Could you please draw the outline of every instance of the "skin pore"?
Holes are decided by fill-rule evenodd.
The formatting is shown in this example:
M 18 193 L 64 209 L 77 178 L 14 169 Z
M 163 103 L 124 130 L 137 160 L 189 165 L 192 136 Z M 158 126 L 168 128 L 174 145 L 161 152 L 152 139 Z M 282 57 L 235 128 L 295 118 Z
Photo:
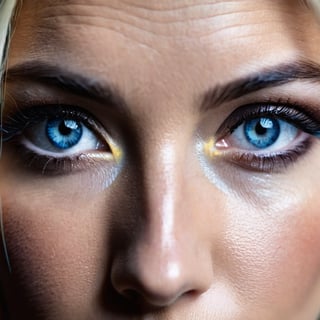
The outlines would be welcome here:
M 195 0 L 186 1 L 24 0 L 20 10 L 10 51 L 6 87 L 6 97 L 3 119 L 5 134 L 0 170 L 0 188 L 6 244 L 12 270 L 10 274 L 2 256 L 0 278 L 10 319 L 136 319 L 169 320 L 173 319 L 264 320 L 316 320 L 320 312 L 320 200 L 318 195 L 320 144 L 320 28 L 309 9 L 300 1 L 241 1 Z M 284 122 L 298 128 L 299 134 L 290 126 L 280 148 L 282 155 L 266 160 L 267 151 L 255 152 L 239 145 L 244 141 L 237 138 L 239 125 L 255 111 L 270 128 L 270 114 L 277 114 Z M 86 124 L 87 145 L 64 158 L 44 144 L 41 124 L 47 118 L 68 120 L 64 128 L 76 130 L 75 119 Z

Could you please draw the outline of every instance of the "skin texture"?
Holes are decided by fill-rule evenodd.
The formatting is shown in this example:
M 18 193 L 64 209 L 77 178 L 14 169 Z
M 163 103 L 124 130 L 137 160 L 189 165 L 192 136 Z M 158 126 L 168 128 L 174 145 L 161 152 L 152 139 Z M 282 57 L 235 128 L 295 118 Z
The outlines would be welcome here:
M 5 144 L 0 169 L 1 179 L 0 183 L 6 243 L 13 273 L 8 273 L 3 256 L 1 262 L 1 279 L 9 311 L 14 319 L 72 319 L 124 319 L 167 320 L 171 319 L 268 320 L 315 320 L 320 312 L 320 232 L 319 167 L 320 143 L 314 138 L 308 151 L 285 168 L 265 173 L 228 162 L 225 156 L 205 151 L 204 145 L 233 111 L 243 105 L 268 100 L 288 100 L 312 108 L 319 119 L 319 75 L 317 81 L 297 81 L 272 88 L 265 88 L 220 104 L 209 110 L 201 110 L 201 100 L 209 89 L 273 66 L 305 59 L 320 64 L 320 29 L 311 12 L 299 1 L 184 1 L 25 0 L 19 14 L 9 56 L 9 70 L 25 62 L 49 63 L 116 89 L 128 107 L 115 107 L 108 102 L 98 101 L 69 92 L 35 79 L 7 77 L 7 99 L 4 116 L 26 104 L 41 103 L 77 105 L 94 115 L 113 139 L 119 157 L 113 160 L 103 159 L 95 166 L 84 163 L 79 171 L 50 176 L 22 165 L 18 154 L 10 143 Z

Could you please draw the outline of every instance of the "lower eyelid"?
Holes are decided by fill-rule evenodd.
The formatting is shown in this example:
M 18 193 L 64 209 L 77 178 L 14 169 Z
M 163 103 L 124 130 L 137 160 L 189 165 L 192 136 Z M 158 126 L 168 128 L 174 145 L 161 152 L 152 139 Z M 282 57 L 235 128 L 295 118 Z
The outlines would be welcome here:
M 257 155 L 253 153 L 236 153 L 230 154 L 224 159 L 238 166 L 251 170 L 259 172 L 272 173 L 280 173 L 287 168 L 301 157 L 307 154 L 307 153 L 312 147 L 312 138 L 310 135 L 308 139 L 295 146 L 295 148 L 284 152 L 272 155 L 266 156 L 261 155 Z
M 251 170 L 259 172 L 280 172 L 286 168 L 300 157 L 308 152 L 316 138 L 304 132 L 300 132 L 299 137 L 291 144 L 286 147 L 286 150 L 277 150 L 273 152 L 269 152 L 266 150 L 259 151 L 245 150 L 234 148 L 229 149 L 227 142 L 223 139 L 216 141 L 213 137 L 202 143 L 202 151 L 205 155 L 213 164 L 216 160 L 221 161 L 225 161 L 238 167 L 241 167 L 247 170 Z
M 235 146 L 236 147 L 234 147 L 229 144 L 228 143 L 227 139 L 223 139 L 217 142 L 215 146 L 217 150 L 226 155 L 226 154 L 234 152 L 252 153 L 257 155 L 260 156 L 266 156 L 269 154 L 273 154 L 282 153 L 286 151 L 287 150 L 294 149 L 295 146 L 298 145 L 304 141 L 305 141 L 311 136 L 307 133 L 300 131 L 299 130 L 295 138 L 291 142 L 287 144 L 285 150 L 278 149 L 272 150 L 273 146 L 263 149 L 242 149 Z
M 10 164 L 16 168 L 26 170 L 29 172 L 36 174 L 52 176 L 66 175 L 83 171 L 89 171 L 92 169 L 102 168 L 106 170 L 113 167 L 119 166 L 115 158 L 111 153 L 101 152 L 89 152 L 86 154 L 81 154 L 70 157 L 54 157 L 45 155 L 41 155 L 27 148 L 18 141 L 15 145 L 11 145 L 6 148 L 6 156 L 11 159 Z M 19 153 L 19 157 L 15 156 Z
M 84 154 L 91 158 L 93 158 L 102 159 L 102 158 L 110 160 L 114 158 L 112 152 L 107 152 L 99 150 L 96 150 L 95 152 L 88 150 L 88 152 L 82 152 L 78 154 L 70 155 L 66 153 L 56 153 L 45 150 L 47 151 L 45 151 L 31 143 L 30 141 L 26 139 L 22 139 L 20 143 L 25 148 L 31 152 L 38 155 L 38 156 L 49 157 L 57 159 L 62 159 L 66 158 L 71 159 L 75 159 L 79 157 L 84 155 Z

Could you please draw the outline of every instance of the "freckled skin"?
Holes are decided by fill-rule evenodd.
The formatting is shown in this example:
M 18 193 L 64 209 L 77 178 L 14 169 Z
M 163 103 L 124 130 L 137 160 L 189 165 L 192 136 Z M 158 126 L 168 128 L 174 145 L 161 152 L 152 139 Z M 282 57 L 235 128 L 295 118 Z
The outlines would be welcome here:
M 95 115 L 103 125 L 112 124 L 116 165 L 121 163 L 114 179 L 100 173 L 101 166 L 70 175 L 47 177 L 17 167 L 5 145 L 0 167 L 0 185 L 6 241 L 13 272 L 9 276 L 2 256 L 0 277 L 12 319 L 136 319 L 169 320 L 173 319 L 264 320 L 316 320 L 320 312 L 320 202 L 318 194 L 320 177 L 320 142 L 315 140 L 309 151 L 280 173 L 253 172 L 227 162 L 212 150 L 213 136 L 226 117 L 237 107 L 270 96 L 292 96 L 293 100 L 319 106 L 318 95 L 320 84 L 293 84 L 284 88 L 265 90 L 223 105 L 220 109 L 203 113 L 199 109 L 199 98 L 207 89 L 269 66 L 301 57 L 320 63 L 320 29 L 310 11 L 298 1 L 139 1 L 24 0 L 19 14 L 10 52 L 9 67 L 33 60 L 48 62 L 115 86 L 129 105 L 129 112 L 124 116 L 100 103 L 77 98 L 51 88 L 32 88 L 27 84 L 7 83 L 7 110 L 15 107 L 12 101 L 25 93 L 28 98 L 44 95 L 55 103 L 78 104 Z

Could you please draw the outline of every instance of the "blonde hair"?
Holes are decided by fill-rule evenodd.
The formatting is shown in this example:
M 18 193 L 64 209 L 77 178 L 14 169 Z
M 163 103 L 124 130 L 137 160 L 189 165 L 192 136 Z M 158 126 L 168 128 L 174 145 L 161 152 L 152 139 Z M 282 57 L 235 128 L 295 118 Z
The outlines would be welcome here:
M 11 20 L 14 10 L 16 4 L 16 0 L 0 0 L 0 69 L 1 67 L 0 72 L 3 72 L 5 63 L 5 59 L 8 45 L 11 26 Z
M 320 21 L 320 0 L 305 0 L 305 1 L 307 5 L 314 13 L 318 19 L 319 23 Z
M 1 131 L 2 123 L 2 113 L 4 101 L 4 81 L 6 65 L 8 53 L 9 44 L 12 32 L 12 23 L 15 10 L 17 2 L 16 0 L 0 0 L 0 157 L 1 159 L 2 147 L 2 135 Z M 9 272 L 11 272 L 11 267 L 6 247 L 6 245 L 3 226 L 2 213 L 1 196 L 0 198 L 0 239 L 3 244 L 3 248 Z M 1 300 L 0 302 L 0 308 L 1 306 Z
M 8 53 L 9 44 L 12 31 L 12 18 L 14 14 L 17 2 L 16 0 L 0 0 L 0 129 L 2 121 L 1 117 L 4 100 L 4 76 L 5 72 Z M 1 156 L 2 146 L 1 131 L 0 134 L 0 158 Z
M 4 73 L 6 64 L 6 61 L 11 33 L 11 28 L 12 24 L 11 24 L 16 5 L 17 0 L 0 0 L 0 74 L 1 80 Z
M 10 39 L 12 31 L 12 18 L 14 14 L 17 1 L 15 0 L 0 0 L 0 110 L 2 110 L 3 100 L 4 99 L 3 90 L 4 76 L 5 72 L 8 53 Z

